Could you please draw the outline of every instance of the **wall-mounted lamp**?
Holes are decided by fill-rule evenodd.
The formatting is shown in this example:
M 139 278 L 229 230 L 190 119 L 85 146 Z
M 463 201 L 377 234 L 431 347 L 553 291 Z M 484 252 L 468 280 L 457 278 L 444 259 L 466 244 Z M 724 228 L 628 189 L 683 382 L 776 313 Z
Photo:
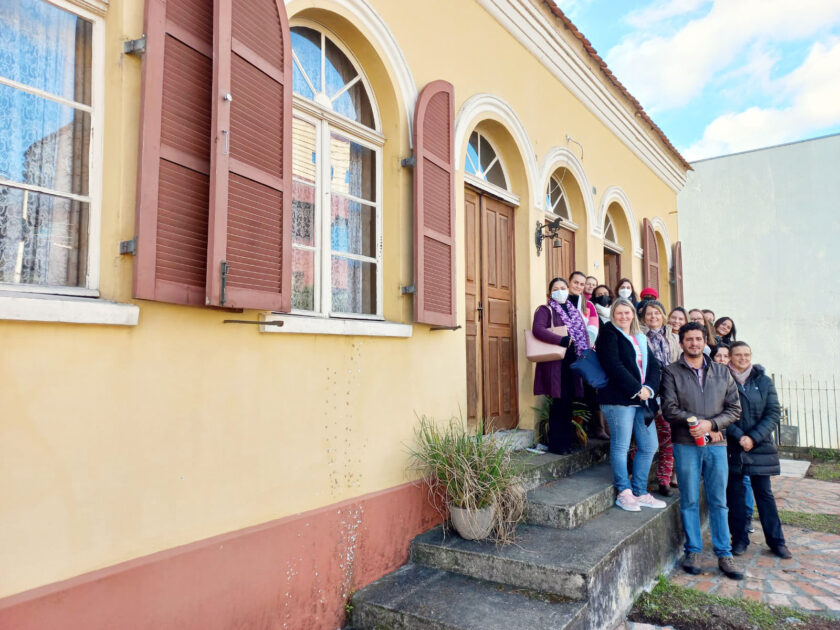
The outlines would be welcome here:
M 555 249 L 562 247 L 562 239 L 559 238 L 559 230 L 561 226 L 561 219 L 557 218 L 544 224 L 537 220 L 535 235 L 535 240 L 537 255 L 540 255 L 542 248 L 542 242 L 545 238 L 549 238 L 553 239 L 552 245 Z

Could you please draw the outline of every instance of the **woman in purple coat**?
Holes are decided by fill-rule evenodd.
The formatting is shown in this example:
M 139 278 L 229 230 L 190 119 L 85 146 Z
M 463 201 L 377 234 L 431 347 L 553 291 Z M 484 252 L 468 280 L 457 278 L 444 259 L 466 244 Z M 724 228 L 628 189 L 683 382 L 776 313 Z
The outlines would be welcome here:
M 550 452 L 568 455 L 574 448 L 574 432 L 572 424 L 573 397 L 582 395 L 582 384 L 579 377 L 572 372 L 571 365 L 590 346 L 585 322 L 579 310 L 567 300 L 569 295 L 568 284 L 564 278 L 554 278 L 549 284 L 547 304 L 539 307 L 535 312 L 532 329 L 534 337 L 544 342 L 568 348 L 564 360 L 537 363 L 535 372 L 534 395 L 548 395 L 551 399 L 548 438 Z

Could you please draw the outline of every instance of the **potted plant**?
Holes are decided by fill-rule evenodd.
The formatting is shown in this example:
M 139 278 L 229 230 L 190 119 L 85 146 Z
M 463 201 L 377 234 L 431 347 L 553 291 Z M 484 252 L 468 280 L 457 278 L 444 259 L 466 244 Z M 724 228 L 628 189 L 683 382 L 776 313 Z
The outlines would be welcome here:
M 489 435 L 467 429 L 461 419 L 453 418 L 446 424 L 440 425 L 423 416 L 416 431 L 416 444 L 410 450 L 412 470 L 420 474 L 429 486 L 433 503 L 440 505 L 434 498 L 444 495 L 453 526 L 462 537 L 469 539 L 482 539 L 492 537 L 503 543 L 511 540 L 517 523 L 521 520 L 524 504 L 524 492 L 520 484 L 521 462 L 513 458 L 511 449 L 503 444 L 499 444 Z

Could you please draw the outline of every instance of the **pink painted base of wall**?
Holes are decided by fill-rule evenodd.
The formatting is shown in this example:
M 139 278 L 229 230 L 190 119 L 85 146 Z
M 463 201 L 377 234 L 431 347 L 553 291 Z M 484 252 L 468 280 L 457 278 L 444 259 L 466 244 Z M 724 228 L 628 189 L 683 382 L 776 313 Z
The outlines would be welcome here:
M 394 488 L 147 556 L 0 600 L 0 630 L 68 630 L 193 628 L 205 630 L 264 629 L 336 630 L 344 623 L 346 598 L 351 593 L 405 563 L 410 539 L 440 522 L 439 514 L 429 505 L 425 488 L 407 483 Z

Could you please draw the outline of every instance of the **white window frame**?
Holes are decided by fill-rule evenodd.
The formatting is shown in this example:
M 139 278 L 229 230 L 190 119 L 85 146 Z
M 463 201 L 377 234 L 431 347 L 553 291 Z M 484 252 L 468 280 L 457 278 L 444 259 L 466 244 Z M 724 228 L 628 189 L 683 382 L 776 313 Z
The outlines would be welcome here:
M 41 294 L 84 297 L 99 297 L 101 230 L 103 147 L 103 121 L 104 107 L 105 21 L 99 14 L 86 10 L 70 0 L 42 0 L 92 23 L 91 62 L 91 106 L 81 105 L 56 95 L 0 77 L 0 83 L 55 102 L 73 107 L 90 113 L 91 123 L 88 163 L 89 177 L 87 197 L 54 191 L 36 186 L 14 182 L 0 177 L 0 185 L 35 192 L 43 192 L 54 196 L 82 201 L 89 204 L 88 241 L 86 276 L 83 286 L 77 287 L 0 283 L 0 298 L 4 293 L 25 294 Z M 0 319 L 4 313 L 0 308 Z
M 607 236 L 607 229 L 608 225 L 613 228 L 613 233 L 617 235 L 614 223 L 608 213 L 606 214 L 603 229 L 604 238 L 603 238 L 605 247 L 612 253 L 619 254 L 623 253 L 624 248 L 616 242 L 608 239 Z
M 474 128 L 468 137 L 467 143 L 474 132 L 479 136 L 479 147 L 482 137 L 492 149 L 495 155 L 495 158 L 480 176 L 469 172 L 467 168 L 467 161 L 469 159 L 469 149 L 467 148 L 464 153 L 464 162 L 462 166 L 463 172 L 464 182 L 474 187 L 516 207 L 520 206 L 520 197 L 509 191 L 509 188 L 503 188 L 493 183 L 489 182 L 486 178 L 486 173 L 497 161 L 502 171 L 506 186 L 510 186 L 510 178 L 502 156 L 488 136 Z M 480 168 L 480 164 L 476 166 Z
M 559 219 L 562 226 L 574 232 L 578 231 L 579 225 L 572 220 L 573 214 L 566 191 L 561 182 L 553 173 L 549 178 L 545 193 L 547 200 L 545 214 L 549 220 Z M 561 190 L 569 216 L 569 219 L 553 212 L 550 202 L 550 187 L 553 180 Z
M 296 93 L 293 94 L 293 116 L 315 126 L 317 151 L 315 194 L 315 280 L 314 311 L 292 309 L 292 314 L 306 317 L 347 319 L 384 320 L 383 275 L 383 146 L 385 139 L 382 133 L 378 107 L 367 77 L 353 55 L 335 34 L 316 22 L 300 20 L 293 23 L 290 28 L 305 27 L 317 31 L 334 43 L 353 65 L 362 83 L 371 106 L 374 128 L 367 127 Z M 339 312 L 332 310 L 331 241 L 330 211 L 331 207 L 330 176 L 330 143 L 331 133 L 337 133 L 374 152 L 376 175 L 375 202 L 350 195 L 340 195 L 374 208 L 376 212 L 375 258 L 346 253 L 338 254 L 348 259 L 376 263 L 376 312 L 372 314 Z M 311 251 L 311 247 L 293 245 L 293 249 L 303 249 Z M 322 52 L 322 65 L 326 56 Z M 323 78 L 324 72 L 323 66 L 321 72 Z

